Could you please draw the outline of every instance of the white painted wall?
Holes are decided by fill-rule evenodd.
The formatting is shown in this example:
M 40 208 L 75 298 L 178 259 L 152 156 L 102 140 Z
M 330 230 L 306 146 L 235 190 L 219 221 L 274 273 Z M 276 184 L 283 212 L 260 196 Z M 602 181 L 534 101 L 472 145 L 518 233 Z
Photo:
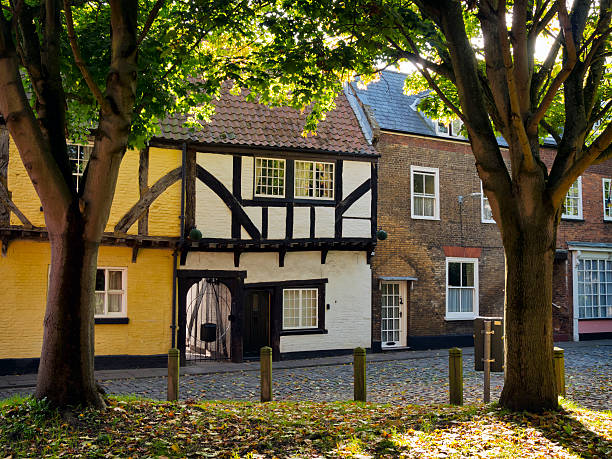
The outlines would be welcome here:
M 344 216 L 356 217 L 369 218 L 371 214 L 371 198 L 372 194 L 371 191 L 368 191 L 351 206 L 344 214 Z
M 310 237 L 310 207 L 294 207 L 294 213 L 293 236 L 295 238 L 306 238 Z
M 330 305 L 330 309 L 325 311 L 325 321 L 328 334 L 316 335 L 281 336 L 280 352 L 294 352 L 333 349 L 350 349 L 358 346 L 369 347 L 371 343 L 371 271 L 364 252 L 354 252 L 330 251 L 325 265 L 320 263 L 320 252 L 290 252 L 286 254 L 284 267 L 278 267 L 278 253 L 245 253 L 240 257 L 240 268 L 234 268 L 233 253 L 190 252 L 182 269 L 236 270 L 247 271 L 246 283 L 267 282 L 327 278 L 325 303 Z
M 335 209 L 332 207 L 319 207 L 315 209 L 315 237 L 320 238 L 333 238 L 335 235 Z
M 355 237 L 366 238 L 371 237 L 371 221 L 369 220 L 343 219 L 342 228 L 342 237 Z
M 202 233 L 204 238 L 231 238 L 231 212 L 224 202 L 207 186 L 200 181 L 196 179 L 196 208 L 195 217 L 196 225 Z
M 346 198 L 349 194 L 368 179 L 371 177 L 371 164 L 368 162 L 343 160 L 343 194 L 342 199 Z
M 243 199 L 253 199 L 254 175 L 254 158 L 252 157 L 243 156 L 242 159 L 241 186 L 241 193 Z
M 206 153 L 198 152 L 197 157 L 197 163 L 218 179 L 230 192 L 232 192 L 233 172 L 233 155 L 222 154 Z
M 262 229 L 262 207 L 244 207 L 243 209 L 253 223 L 261 233 Z M 242 239 L 252 239 L 243 227 L 241 230 L 241 235 Z
M 284 239 L 286 234 L 286 209 L 283 207 L 269 207 L 268 212 L 268 239 Z

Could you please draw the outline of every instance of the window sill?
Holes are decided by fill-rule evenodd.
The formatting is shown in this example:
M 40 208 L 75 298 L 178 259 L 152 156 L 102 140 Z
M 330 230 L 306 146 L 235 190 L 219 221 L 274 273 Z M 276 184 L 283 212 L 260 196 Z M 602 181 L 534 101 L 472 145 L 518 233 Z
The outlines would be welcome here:
M 458 317 L 454 316 L 445 316 L 445 320 L 448 321 L 472 321 L 478 317 L 477 315 L 472 315 L 474 316 L 462 316 Z
M 94 319 L 95 324 L 128 324 L 129 322 L 129 318 L 127 317 L 100 317 Z
M 593 317 L 589 318 L 578 318 L 579 321 L 593 321 L 598 320 L 596 321 L 604 320 L 608 320 L 612 321 L 612 317 Z
M 561 220 L 563 221 L 572 222 L 584 222 L 585 220 L 581 217 L 566 217 L 562 216 Z
M 423 220 L 436 221 L 440 221 L 440 218 L 438 217 L 434 217 L 416 216 L 412 215 L 411 218 L 415 220 Z
M 292 329 L 290 330 L 284 330 L 280 332 L 280 336 L 285 336 L 304 335 L 324 334 L 328 334 L 328 329 Z

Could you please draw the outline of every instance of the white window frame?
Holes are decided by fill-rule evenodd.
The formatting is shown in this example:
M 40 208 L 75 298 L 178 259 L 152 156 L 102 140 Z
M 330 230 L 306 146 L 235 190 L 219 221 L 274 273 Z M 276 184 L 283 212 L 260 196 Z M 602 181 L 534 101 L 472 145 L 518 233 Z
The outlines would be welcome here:
M 74 178 L 75 176 L 75 182 L 77 193 L 79 190 L 79 185 L 82 180 L 84 172 L 88 162 L 89 158 L 86 161 L 83 148 L 88 148 L 93 149 L 93 144 L 80 144 L 68 141 L 67 142 L 67 146 L 69 147 L 73 146 L 78 148 L 76 161 L 69 156 L 69 161 L 71 168 L 71 173 Z M 81 163 L 83 163 L 82 172 L 78 171 L 76 172 L 72 171 L 72 166 L 75 162 L 79 167 Z
M 479 271 L 478 258 L 447 257 L 445 262 L 446 296 L 445 304 L 446 302 L 445 320 L 471 320 L 478 316 L 479 312 Z M 449 286 L 449 262 L 460 263 L 472 263 L 474 266 L 473 308 L 471 312 L 449 312 L 449 288 L 458 288 Z
M 295 199 L 304 199 L 327 200 L 333 200 L 335 197 L 335 189 L 336 177 L 335 175 L 336 171 L 334 162 L 313 161 L 307 160 L 294 160 L 294 195 Z M 311 164 L 313 165 L 313 174 L 316 170 L 316 164 L 331 165 L 331 196 L 303 196 L 298 194 L 297 179 L 298 181 L 297 167 L 298 163 Z M 317 187 L 316 172 L 313 177 L 313 188 L 315 195 L 318 189 L 318 185 Z
M 411 165 L 410 167 L 411 177 L 410 183 L 411 209 L 411 219 L 432 220 L 440 220 L 440 203 L 439 180 L 439 169 L 437 168 L 424 167 Z M 435 193 L 435 201 L 434 216 L 428 216 L 416 215 L 414 201 L 415 196 L 414 191 L 414 178 L 415 174 L 434 175 Z
M 287 178 L 287 169 L 286 160 L 282 158 L 259 157 L 255 157 L 253 165 L 254 165 L 254 171 L 253 176 L 254 180 L 253 187 L 253 192 L 255 197 L 273 198 L 284 198 L 286 194 Z M 258 179 L 257 170 L 258 172 L 257 163 L 258 160 L 278 161 L 282 163 L 283 169 L 283 179 L 282 194 L 272 194 L 258 193 L 257 190 Z
M 481 189 L 481 222 L 484 223 L 491 223 L 495 224 L 496 222 L 492 217 L 489 219 L 485 217 L 485 201 L 489 206 L 490 210 L 490 206 L 489 201 L 483 190 L 482 182 L 480 183 Z
M 105 314 L 95 314 L 94 318 L 113 318 L 120 317 L 122 318 L 127 317 L 127 268 L 123 267 L 112 267 L 100 266 L 95 269 L 105 271 L 105 279 L 104 302 Z M 122 312 L 108 312 L 108 293 L 118 293 L 122 293 Z M 108 286 L 109 278 L 108 271 L 120 271 L 122 274 L 122 291 L 117 290 L 109 291 Z M 97 293 L 102 293 L 102 291 L 95 290 L 94 299 Z M 94 307 L 94 314 L 95 312 L 95 305 Z
M 563 211 L 562 219 L 567 220 L 581 220 L 583 219 L 582 184 L 582 178 L 580 175 L 577 180 L 572 184 L 572 186 L 577 183 L 578 189 L 578 215 L 573 215 L 567 214 Z M 566 199 L 564 198 L 564 204 Z M 568 192 L 569 194 L 569 189 Z
M 282 292 L 283 301 L 282 306 L 282 330 L 300 330 L 319 329 L 319 289 L 316 287 L 296 287 L 294 288 L 284 288 Z M 295 291 L 300 292 L 300 306 L 298 310 L 299 314 L 299 325 L 297 326 L 289 327 L 285 326 L 285 291 Z M 315 315 L 315 325 L 303 325 L 302 322 L 303 318 L 302 313 L 302 306 L 301 302 L 302 298 L 302 293 L 305 291 L 314 291 L 316 300 Z
M 602 181 L 603 208 L 603 219 L 606 221 L 612 221 L 612 179 L 608 178 L 603 178 Z M 608 187 L 608 196 L 606 196 L 606 183 Z M 608 205 L 608 200 L 610 202 Z
M 577 258 L 574 267 L 573 275 L 574 279 L 574 295 L 575 313 L 579 321 L 580 320 L 600 319 L 605 320 L 612 318 L 612 315 L 607 312 L 611 305 L 601 303 L 602 296 L 607 303 L 607 297 L 612 287 L 612 283 L 607 280 L 607 263 L 612 262 L 612 253 L 608 252 L 581 252 Z M 598 263 L 604 261 L 603 282 L 599 275 L 597 280 L 587 283 L 585 279 L 581 284 L 590 286 L 590 293 L 584 292 L 580 294 L 580 287 L 579 272 L 580 262 L 585 263 L 586 261 Z M 580 309 L 588 310 L 587 308 L 593 309 L 597 308 L 601 311 L 604 307 L 606 310 L 605 315 L 589 316 L 585 313 L 584 318 L 580 316 Z M 587 296 L 596 297 L 597 301 L 596 305 L 592 304 L 589 306 L 580 304 L 581 297 L 588 297 Z M 589 270 L 589 276 L 592 280 L 591 273 L 602 273 L 598 265 L 597 268 Z M 601 284 L 605 285 L 606 293 L 602 293 Z M 592 288 L 595 284 L 595 289 Z
M 454 138 L 464 138 L 464 136 L 460 134 L 463 124 L 460 119 L 454 119 L 450 122 L 445 123 L 437 120 L 434 121 L 435 129 L 436 134 L 440 136 Z M 447 132 L 440 130 L 440 125 L 442 125 L 446 128 Z

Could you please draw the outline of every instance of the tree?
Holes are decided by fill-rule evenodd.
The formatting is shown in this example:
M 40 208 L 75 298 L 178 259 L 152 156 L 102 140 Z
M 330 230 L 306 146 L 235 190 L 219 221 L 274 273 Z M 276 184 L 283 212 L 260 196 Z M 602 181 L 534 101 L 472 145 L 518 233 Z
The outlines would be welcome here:
M 42 204 L 51 248 L 51 263 L 42 348 L 36 395 L 61 408 L 81 404 L 101 407 L 104 403 L 95 385 L 93 367 L 93 301 L 98 249 L 109 214 L 121 160 L 127 148 L 141 147 L 159 131 L 158 119 L 172 113 L 190 113 L 193 124 L 211 114 L 211 101 L 219 96 L 221 82 L 230 79 L 238 86 L 252 89 L 248 97 L 259 97 L 268 103 L 282 102 L 301 108 L 314 97 L 326 102 L 313 105 L 315 114 L 331 108 L 327 84 L 313 84 L 328 77 L 320 76 L 308 81 L 290 82 L 266 71 L 265 56 L 254 51 L 260 38 L 260 21 L 274 6 L 273 2 L 251 2 L 247 0 L 141 1 L 0 0 L 0 112 Z M 93 138 L 93 149 L 78 192 L 71 173 L 66 144 L 67 135 L 72 141 Z M 0 198 L 6 184 L 0 179 Z
M 412 62 L 418 70 L 407 81 L 408 89 L 431 88 L 432 96 L 419 105 L 435 118 L 460 118 L 464 123 L 479 174 L 503 239 L 506 264 L 505 328 L 506 371 L 500 405 L 516 410 L 539 410 L 558 407 L 552 368 L 552 274 L 558 224 L 567 190 L 589 165 L 610 159 L 612 150 L 612 91 L 610 86 L 611 14 L 610 0 L 575 0 L 569 12 L 564 0 L 471 0 L 467 1 L 447 0 L 415 1 L 393 0 L 286 1 L 282 12 L 268 18 L 267 25 L 275 39 L 269 46 L 270 57 L 298 55 L 321 71 L 347 79 L 358 73 L 364 83 L 372 80 L 380 63 Z M 540 155 L 540 141 L 544 135 L 551 135 L 558 144 L 552 167 L 547 168 Z M 508 143 L 510 167 L 506 165 L 496 138 L 500 133 Z M 287 52 L 287 31 L 297 38 Z M 549 46 L 546 55 L 535 54 L 543 44 Z

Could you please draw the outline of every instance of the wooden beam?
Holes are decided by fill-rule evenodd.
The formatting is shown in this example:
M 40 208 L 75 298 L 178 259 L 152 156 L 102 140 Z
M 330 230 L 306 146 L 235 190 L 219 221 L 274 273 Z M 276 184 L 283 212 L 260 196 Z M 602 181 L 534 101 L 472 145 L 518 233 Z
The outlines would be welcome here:
M 113 230 L 116 232 L 126 233 L 129 229 L 142 215 L 157 198 L 167 189 L 181 178 L 181 166 L 171 171 L 161 178 L 146 192 L 144 197 L 139 200 L 119 221 Z
M 185 165 L 185 215 L 184 213 L 185 221 L 185 231 L 188 236 L 190 230 L 196 226 L 195 216 L 196 200 L 196 149 L 188 148 L 186 152 Z
M 209 172 L 204 169 L 200 165 L 196 164 L 196 172 L 197 178 L 210 188 L 213 192 L 219 196 L 230 210 L 240 224 L 247 232 L 252 239 L 257 240 L 261 240 L 261 234 L 244 210 L 234 195 L 215 177 Z
M 140 246 L 139 245 L 137 242 L 132 248 L 132 263 L 136 263 Z
M 149 190 L 148 184 L 149 166 L 149 148 L 148 146 L 140 151 L 139 174 L 139 198 L 141 201 Z M 138 235 L 148 235 L 148 229 L 149 207 L 147 207 L 138 220 Z
M 322 251 L 321 249 L 321 264 L 325 264 L 326 263 L 326 259 L 328 254 L 328 250 L 327 249 L 323 249 Z
M 234 265 L 237 269 L 240 265 L 240 257 L 242 252 L 239 250 L 234 250 Z
M 281 250 L 279 250 L 279 267 L 284 267 L 285 257 L 287 250 L 286 248 L 281 248 Z

